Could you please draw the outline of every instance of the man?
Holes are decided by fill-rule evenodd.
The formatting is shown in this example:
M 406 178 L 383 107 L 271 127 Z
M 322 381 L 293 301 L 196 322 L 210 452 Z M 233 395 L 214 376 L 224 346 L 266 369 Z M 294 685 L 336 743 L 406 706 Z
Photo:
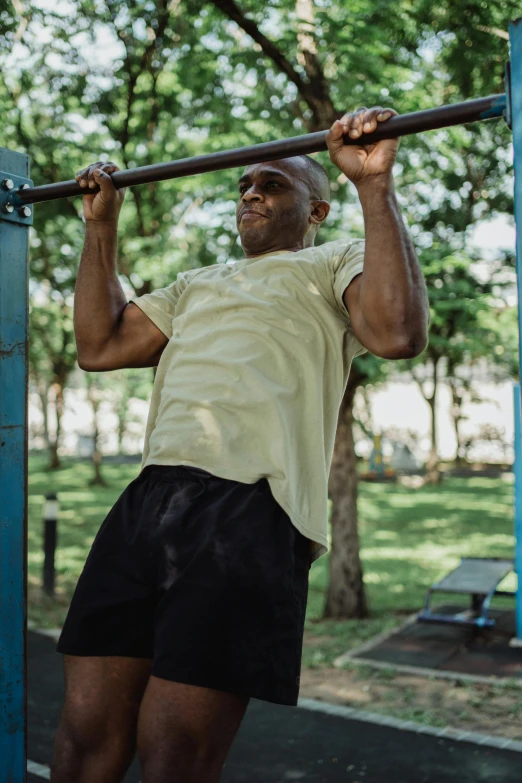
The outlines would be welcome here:
M 394 195 L 392 168 L 399 141 L 386 139 L 372 146 L 345 146 L 343 133 L 359 138 L 396 113 L 378 107 L 347 114 L 333 125 L 327 137 L 330 158 L 357 188 L 365 220 L 366 243 L 344 239 L 314 248 L 315 234 L 329 212 L 327 176 L 320 165 L 305 156 L 248 166 L 239 181 L 237 223 L 245 259 L 181 273 L 172 285 L 127 303 L 117 277 L 117 219 L 125 193 L 116 191 L 109 176 L 118 167 L 98 162 L 79 172 L 77 179 L 86 189 L 100 184 L 101 192 L 84 196 L 86 234 L 75 298 L 75 329 L 80 367 L 92 371 L 158 365 L 147 429 L 142 473 L 124 492 L 100 528 L 77 588 L 57 649 L 65 655 L 66 700 L 57 738 L 51 781 L 59 783 L 115 783 L 122 779 L 137 747 L 145 783 L 216 783 L 251 696 L 291 706 L 297 703 L 309 566 L 327 550 L 327 481 L 338 413 L 352 358 L 365 350 L 389 359 L 417 356 L 427 344 L 428 305 L 423 277 Z

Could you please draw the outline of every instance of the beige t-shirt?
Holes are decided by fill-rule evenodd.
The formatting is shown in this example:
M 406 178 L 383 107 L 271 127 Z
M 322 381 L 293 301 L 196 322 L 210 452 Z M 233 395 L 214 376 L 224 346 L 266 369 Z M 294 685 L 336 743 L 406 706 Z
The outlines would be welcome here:
M 268 480 L 273 496 L 302 534 L 311 540 L 311 560 L 328 551 L 327 497 L 328 481 L 340 404 L 345 390 L 352 358 L 365 351 L 353 333 L 341 295 L 363 266 L 364 242 L 341 240 L 294 252 L 283 251 L 180 273 L 173 284 L 133 300 L 169 339 L 158 364 L 147 425 L 142 468 L 148 465 L 190 465 L 231 480 L 252 484 L 264 477 Z

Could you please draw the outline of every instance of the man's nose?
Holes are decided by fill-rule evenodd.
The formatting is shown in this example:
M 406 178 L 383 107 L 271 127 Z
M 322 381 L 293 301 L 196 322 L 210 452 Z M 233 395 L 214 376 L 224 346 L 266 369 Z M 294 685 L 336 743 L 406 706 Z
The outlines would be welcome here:
M 262 196 L 261 191 L 257 190 L 255 186 L 251 186 L 243 195 L 243 201 L 247 202 L 247 203 L 255 201 L 261 201 L 263 197 Z

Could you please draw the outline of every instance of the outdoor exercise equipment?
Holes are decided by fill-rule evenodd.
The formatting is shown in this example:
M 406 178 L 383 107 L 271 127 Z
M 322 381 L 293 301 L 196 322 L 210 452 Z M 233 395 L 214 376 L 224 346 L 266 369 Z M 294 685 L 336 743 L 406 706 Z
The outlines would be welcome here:
M 424 611 L 418 615 L 418 619 L 423 622 L 427 622 L 471 626 L 481 628 L 494 627 L 495 621 L 487 615 L 493 595 L 513 597 L 516 593 L 498 590 L 498 585 L 513 569 L 513 561 L 500 558 L 463 558 L 459 566 L 430 588 L 427 593 Z M 469 610 L 451 614 L 431 611 L 431 600 L 433 593 L 471 594 L 471 605 Z
M 29 174 L 29 156 L 0 148 L 0 745 L 1 781 L 21 783 L 26 779 L 25 654 L 27 504 L 27 354 L 28 318 L 28 230 L 32 222 L 32 203 L 83 194 L 75 181 L 33 187 Z M 389 137 L 400 136 L 453 125 L 505 116 L 513 132 L 515 183 L 515 220 L 518 228 L 516 242 L 518 294 L 522 303 L 522 18 L 510 25 L 511 70 L 506 79 L 507 94 L 489 97 L 389 119 L 376 133 L 363 136 L 366 143 Z M 326 148 L 324 132 L 200 157 L 114 173 L 111 177 L 117 187 L 136 185 L 322 150 Z M 515 570 L 522 575 L 522 449 L 520 431 L 520 399 L 518 395 L 516 414 L 516 539 Z M 522 639 L 522 585 L 517 594 L 517 636 Z M 361 144 L 361 140 L 346 139 L 347 143 Z M 519 308 L 519 327 L 522 322 Z
M 327 150 L 326 130 L 296 137 L 184 159 L 116 172 L 110 176 L 116 188 L 132 186 L 251 164 Z M 393 138 L 470 122 L 505 117 L 507 104 L 506 94 L 499 94 L 390 118 L 373 133 L 364 135 L 364 141 L 368 144 L 387 138 Z M 13 187 L 4 198 L 4 206 L 10 205 L 12 214 L 30 204 L 67 197 L 83 195 L 86 191 L 74 180 L 20 189 Z M 344 143 L 350 145 L 359 145 L 362 141 L 345 136 Z M 92 188 L 89 193 L 96 193 L 99 188 Z

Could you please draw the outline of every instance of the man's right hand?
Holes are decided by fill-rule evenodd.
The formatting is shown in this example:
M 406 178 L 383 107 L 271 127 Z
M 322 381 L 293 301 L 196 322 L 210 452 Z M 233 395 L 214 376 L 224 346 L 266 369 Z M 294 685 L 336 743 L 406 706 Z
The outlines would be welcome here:
M 99 161 L 79 171 L 75 178 L 79 185 L 87 190 L 99 185 L 100 191 L 93 194 L 86 193 L 83 198 L 83 208 L 85 221 L 97 224 L 107 224 L 116 226 L 125 194 L 125 188 L 116 189 L 109 175 L 120 170 L 118 166 L 110 161 L 106 163 Z

